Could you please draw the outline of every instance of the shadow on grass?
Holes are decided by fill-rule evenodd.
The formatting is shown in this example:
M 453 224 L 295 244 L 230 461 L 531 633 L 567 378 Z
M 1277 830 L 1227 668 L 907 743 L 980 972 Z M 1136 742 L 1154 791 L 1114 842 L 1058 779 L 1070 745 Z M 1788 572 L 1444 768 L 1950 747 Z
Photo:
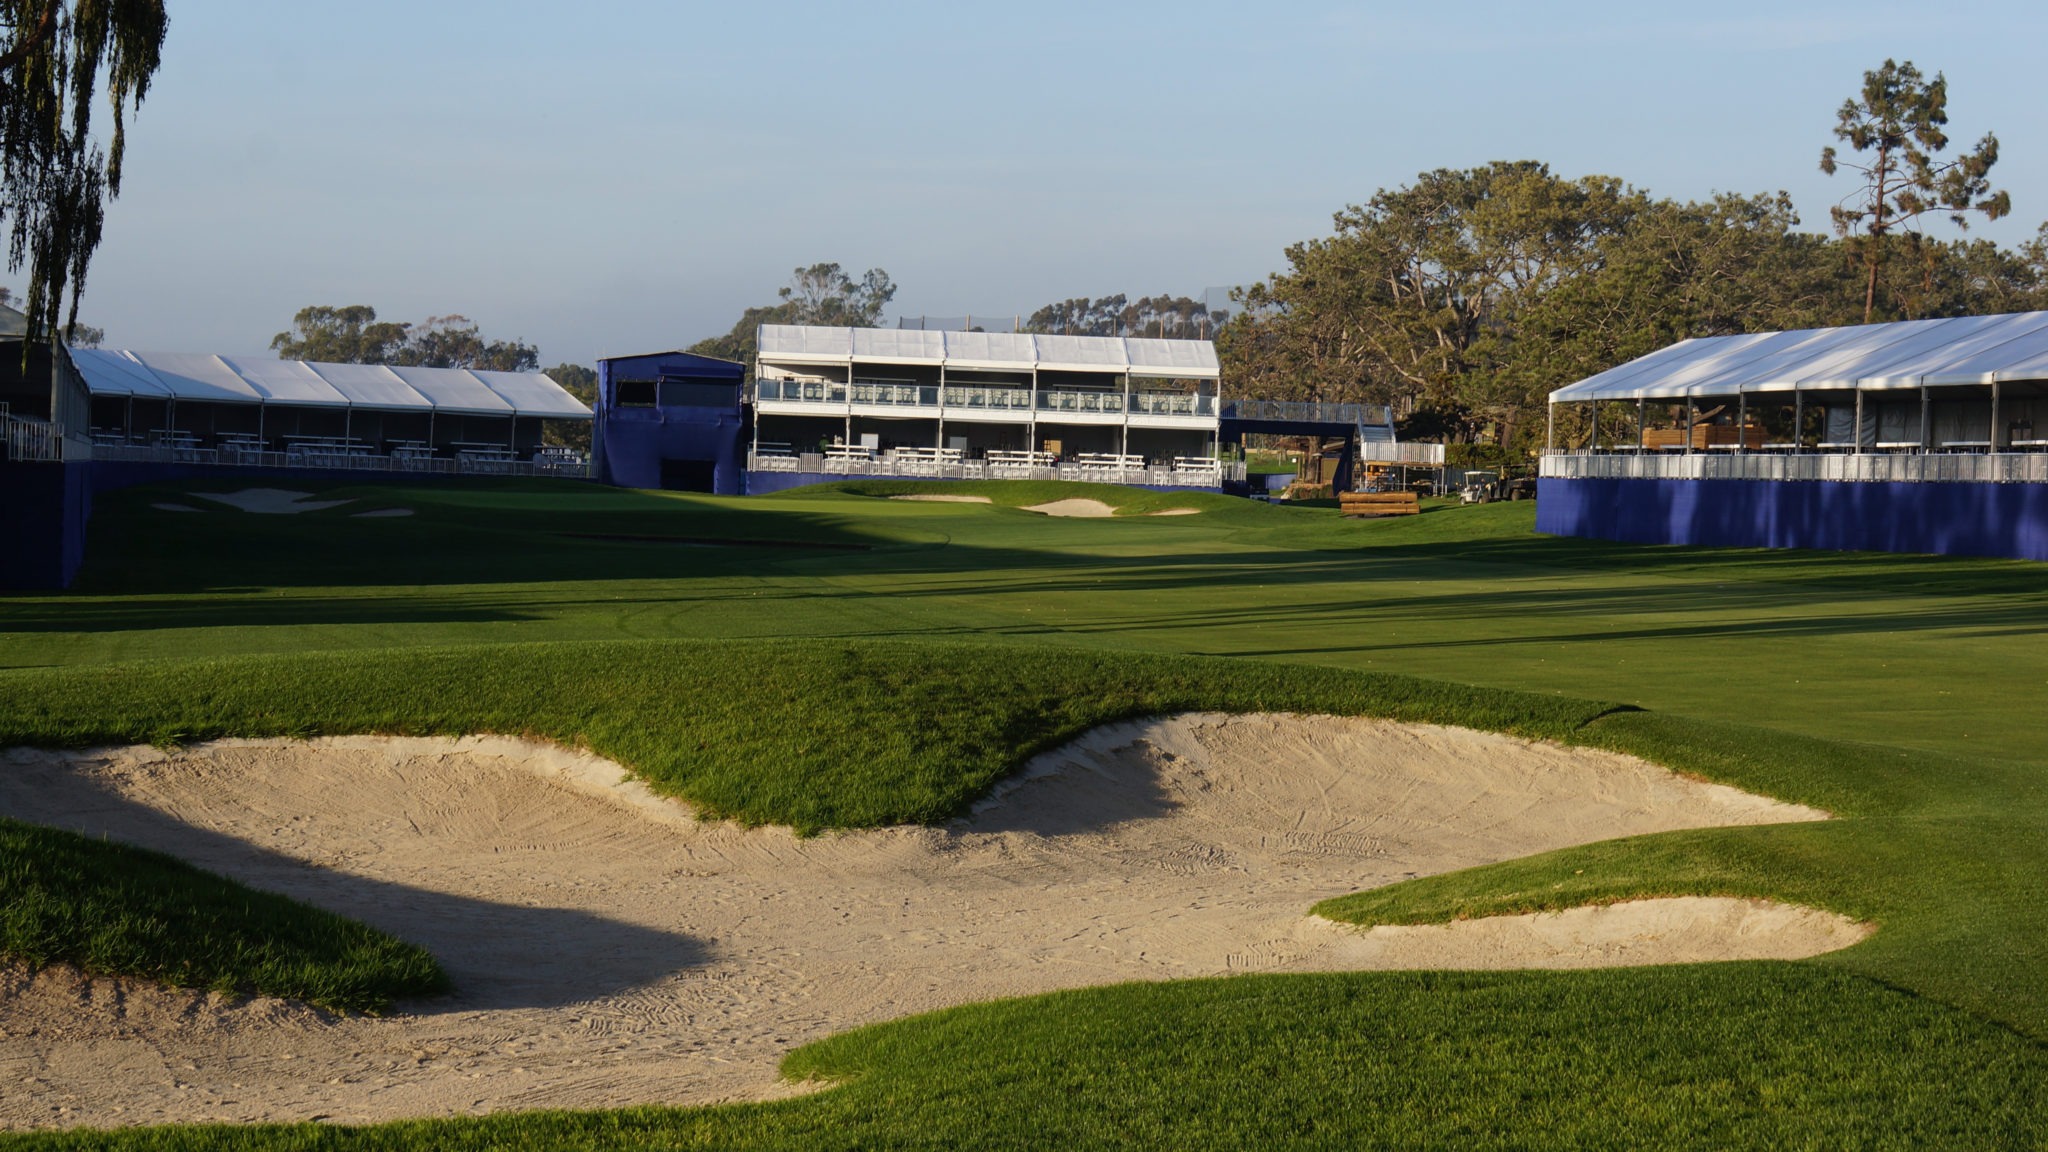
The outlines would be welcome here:
M 367 924 L 428 950 L 450 975 L 454 990 L 447 996 L 401 1003 L 403 1011 L 426 1014 L 497 1009 L 557 1007 L 627 990 L 708 961 L 706 944 L 685 935 L 663 932 L 574 909 L 516 906 L 379 880 L 284 855 L 251 842 L 199 827 L 114 793 L 77 768 L 12 764 L 0 776 L 0 806 L 13 818 L 158 851 L 246 885 L 285 896 Z

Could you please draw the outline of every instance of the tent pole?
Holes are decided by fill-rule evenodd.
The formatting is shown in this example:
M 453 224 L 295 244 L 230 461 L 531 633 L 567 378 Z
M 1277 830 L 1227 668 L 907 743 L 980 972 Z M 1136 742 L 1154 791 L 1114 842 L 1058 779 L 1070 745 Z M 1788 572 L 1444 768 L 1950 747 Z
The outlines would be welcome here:
M 1994 380 L 1991 385 L 1991 424 L 1988 436 L 1990 446 L 1989 451 L 1996 454 L 2000 449 L 2000 391 L 1998 381 Z
M 1738 392 L 1738 418 L 1736 428 L 1736 434 L 1737 442 L 1736 451 L 1738 455 L 1746 453 L 1746 434 L 1747 416 L 1746 393 Z
M 1922 399 L 1922 417 L 1919 438 L 1919 448 L 1923 453 L 1930 448 L 1930 435 L 1931 393 L 1923 385 L 1921 389 Z
M 1546 455 L 1555 451 L 1555 401 L 1551 401 L 1547 406 L 1546 415 Z
M 1693 432 L 1696 414 L 1694 400 L 1689 394 L 1686 399 L 1685 434 L 1683 453 L 1688 456 L 1693 453 Z
M 1854 413 L 1855 417 L 1854 442 L 1854 453 L 1858 455 L 1863 454 L 1864 443 L 1863 428 L 1864 392 L 1859 386 L 1855 392 L 1855 404 Z
M 1637 405 L 1638 427 L 1638 434 L 1635 446 L 1636 455 L 1641 455 L 1645 446 L 1646 434 L 1646 401 L 1639 396 Z
M 1795 455 L 1803 450 L 1803 393 L 1795 388 L 1795 394 L 1793 440 L 1793 451 Z

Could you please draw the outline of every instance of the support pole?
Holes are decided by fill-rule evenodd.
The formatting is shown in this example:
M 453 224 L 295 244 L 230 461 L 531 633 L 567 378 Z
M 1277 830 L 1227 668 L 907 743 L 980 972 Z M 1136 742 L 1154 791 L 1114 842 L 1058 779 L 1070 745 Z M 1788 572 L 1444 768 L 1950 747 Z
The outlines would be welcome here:
M 1855 424 L 1853 440 L 1854 446 L 1854 454 L 1861 455 L 1864 450 L 1864 430 L 1863 415 L 1864 407 L 1863 390 L 1859 387 L 1855 392 L 1855 403 L 1854 412 Z
M 1546 415 L 1546 455 L 1555 451 L 1555 402 L 1551 401 L 1547 406 Z
M 1638 428 L 1635 448 L 1637 455 L 1641 455 L 1645 448 L 1646 436 L 1646 401 L 1639 396 L 1637 404 Z
M 1991 452 L 1995 453 L 2001 451 L 2000 390 L 1998 381 L 1994 380 L 1991 385 L 1990 428 L 1988 436 Z
M 1740 455 L 1746 453 L 1746 440 L 1747 414 L 1746 393 L 1738 392 L 1738 418 L 1736 426 L 1736 453 Z
M 1684 424 L 1684 431 L 1683 454 L 1690 456 L 1693 451 L 1693 432 L 1696 415 L 1694 400 L 1689 394 L 1686 398 L 1686 414 Z
M 1924 385 L 1921 389 L 1922 405 L 1922 415 L 1919 439 L 1919 447 L 1922 452 L 1926 452 L 1931 446 L 1931 393 Z
M 1803 392 L 1795 388 L 1793 443 L 1792 450 L 1795 455 L 1803 451 Z

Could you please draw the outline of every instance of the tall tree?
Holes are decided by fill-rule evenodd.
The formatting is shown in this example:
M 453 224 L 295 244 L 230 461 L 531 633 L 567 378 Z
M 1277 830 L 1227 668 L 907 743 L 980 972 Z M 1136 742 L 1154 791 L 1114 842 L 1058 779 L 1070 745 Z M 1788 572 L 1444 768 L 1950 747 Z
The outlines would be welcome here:
M 763 324 L 869 327 L 879 324 L 883 308 L 892 300 L 898 288 L 881 268 L 869 269 L 857 283 L 836 263 L 821 263 L 793 270 L 790 282 L 777 291 L 778 303 L 747 308 L 729 332 L 695 342 L 686 351 L 745 363 L 750 380 L 757 353 L 758 329 Z
M 1024 323 L 1024 331 L 1049 334 L 1195 339 L 1213 338 L 1224 318 L 1213 313 L 1200 299 L 1162 294 L 1131 301 L 1125 294 L 1094 299 L 1083 297 L 1058 301 L 1035 310 Z
M 1994 221 L 2011 211 L 2008 193 L 1992 189 L 1987 175 L 1998 159 L 1998 140 L 1987 132 L 1972 151 L 1943 163 L 1936 156 L 1948 147 L 1945 78 L 1940 72 L 1930 81 L 1911 63 L 1887 59 L 1881 68 L 1866 72 L 1860 97 L 1848 99 L 1839 110 L 1835 136 L 1865 159 L 1860 162 L 1842 158 L 1832 144 L 1823 150 L 1819 168 L 1829 176 L 1846 167 L 1863 178 L 1863 184 L 1832 210 L 1836 232 L 1851 244 L 1865 270 L 1864 323 L 1870 322 L 1875 312 L 1881 268 L 1886 258 L 1890 234 L 1899 229 L 1915 235 L 1919 219 L 1929 212 L 1944 211 L 1959 228 L 1967 228 L 1971 211 Z
M 461 315 L 433 316 L 418 325 L 378 320 L 375 309 L 366 305 L 310 306 L 296 313 L 293 330 L 276 334 L 270 345 L 282 358 L 337 363 L 385 364 L 523 372 L 537 369 L 538 348 L 520 341 L 484 340 L 476 323 Z
M 563 363 L 547 369 L 545 374 L 586 406 L 594 406 L 597 395 L 598 373 L 588 366 Z M 586 453 L 590 451 L 592 430 L 590 421 L 547 421 L 543 428 L 544 441 L 549 444 L 573 448 Z
M 168 21 L 163 0 L 0 0 L 0 179 L 0 211 L 11 223 L 8 270 L 30 269 L 25 309 L 31 334 L 55 334 L 60 318 L 74 325 L 89 263 L 101 240 L 106 200 L 119 194 L 125 145 L 125 115 L 138 108 L 159 65 Z M 92 133 L 92 110 L 103 84 L 110 103 L 113 129 L 104 148 Z

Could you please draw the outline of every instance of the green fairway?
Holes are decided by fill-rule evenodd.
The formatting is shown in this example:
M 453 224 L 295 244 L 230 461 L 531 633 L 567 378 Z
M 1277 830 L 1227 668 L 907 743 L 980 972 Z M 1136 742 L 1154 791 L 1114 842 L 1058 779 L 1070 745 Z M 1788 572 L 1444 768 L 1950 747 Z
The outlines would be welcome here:
M 181 488 L 103 496 L 88 570 L 73 594 L 0 598 L 0 744 L 192 739 L 221 734 L 503 731 L 588 744 L 714 812 L 805 829 L 945 818 L 1030 754 L 1107 719 L 1182 709 L 1331 711 L 1456 723 L 1611 748 L 1835 813 L 1830 823 L 1676 833 L 1587 846 L 1340 898 L 1319 911 L 1361 923 L 1427 921 L 1660 894 L 1758 895 L 1805 902 L 1874 922 L 1869 942 L 1811 962 L 1561 974 L 1274 977 L 1102 990 L 973 1008 L 868 1029 L 798 1051 L 788 1070 L 850 1079 L 815 1099 L 713 1111 L 522 1117 L 342 1133 L 257 1129 L 234 1138 L 243 1146 L 857 1147 L 1058 1142 L 1142 1146 L 2041 1146 L 2048 1032 L 2048 801 L 2026 687 L 2048 682 L 2048 569 L 2019 562 L 1638 548 L 1532 536 L 1528 504 L 1449 508 L 1386 523 L 1201 496 L 1029 485 L 934 488 L 992 497 L 989 506 L 891 501 L 892 485 L 805 490 L 747 501 L 533 483 L 335 489 L 351 505 L 294 517 L 159 512 L 153 502 L 200 503 Z M 1053 520 L 1019 506 L 1077 494 L 1124 506 L 1109 520 Z M 198 1132 L 137 1137 L 134 1146 L 235 1146 Z M 380 506 L 413 509 L 408 518 L 352 519 Z

